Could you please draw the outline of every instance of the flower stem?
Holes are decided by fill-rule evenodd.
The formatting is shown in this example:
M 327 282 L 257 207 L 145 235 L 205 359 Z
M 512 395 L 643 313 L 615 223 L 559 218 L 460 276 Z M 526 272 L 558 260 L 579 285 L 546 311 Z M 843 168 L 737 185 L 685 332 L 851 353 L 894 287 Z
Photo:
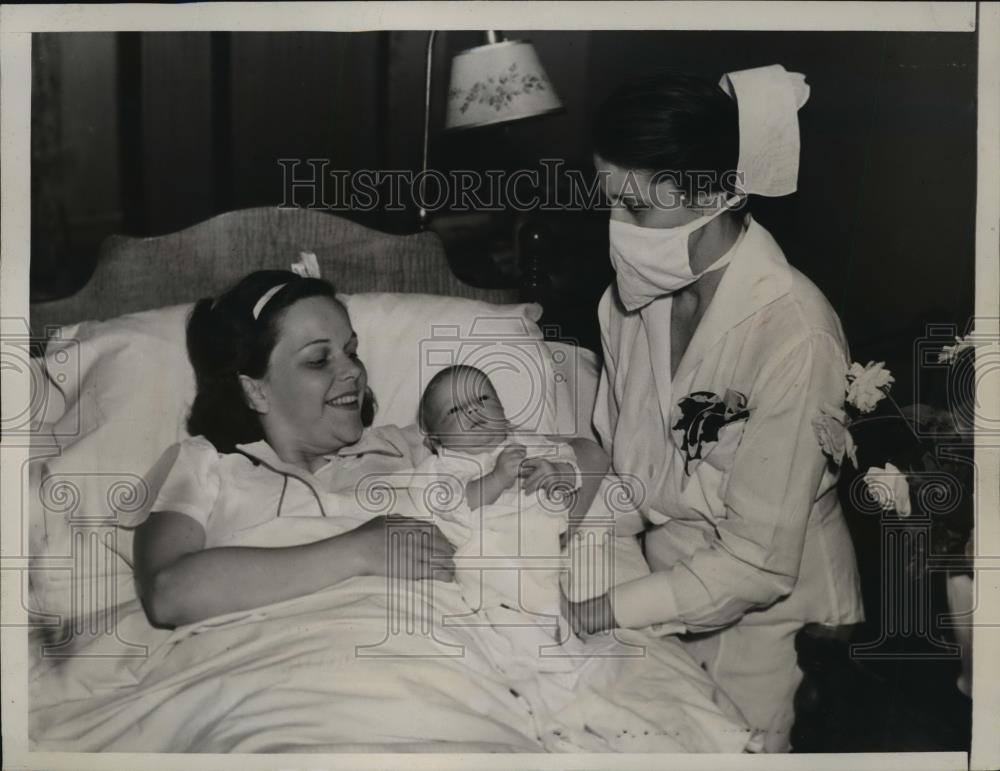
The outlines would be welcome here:
M 911 422 L 902 412 L 901 408 L 891 394 L 888 388 L 883 388 L 881 389 L 898 414 L 907 426 L 911 433 L 918 443 L 922 443 L 920 437 L 916 432 Z

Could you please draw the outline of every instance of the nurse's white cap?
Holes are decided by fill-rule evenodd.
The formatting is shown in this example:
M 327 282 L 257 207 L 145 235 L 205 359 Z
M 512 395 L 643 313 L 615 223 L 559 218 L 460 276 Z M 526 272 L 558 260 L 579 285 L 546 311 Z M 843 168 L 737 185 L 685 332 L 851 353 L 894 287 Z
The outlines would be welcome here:
M 719 84 L 728 94 L 736 99 L 739 118 L 739 152 L 738 171 L 742 173 L 741 192 L 771 197 L 779 197 L 796 192 L 800 150 L 798 111 L 808 100 L 810 90 L 802 73 L 787 72 L 779 63 L 769 66 L 732 72 L 724 74 Z

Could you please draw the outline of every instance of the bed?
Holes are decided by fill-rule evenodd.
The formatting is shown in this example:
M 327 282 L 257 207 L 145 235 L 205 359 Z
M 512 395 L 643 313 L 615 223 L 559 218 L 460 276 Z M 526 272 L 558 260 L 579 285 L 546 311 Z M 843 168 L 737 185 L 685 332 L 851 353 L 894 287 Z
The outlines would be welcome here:
M 432 232 L 390 236 L 323 212 L 260 208 L 223 214 L 177 233 L 143 239 L 113 236 L 103 244 L 94 276 L 76 296 L 31 307 L 32 331 L 47 342 L 32 366 L 36 388 L 29 508 L 31 567 L 26 601 L 32 619 L 29 736 L 33 749 L 63 751 L 232 752 L 691 752 L 739 752 L 755 749 L 755 739 L 732 704 L 674 641 L 628 630 L 591 638 L 574 662 L 572 682 L 562 679 L 562 702 L 530 672 L 511 669 L 480 630 L 445 623 L 469 610 L 445 582 L 426 582 L 406 587 L 403 616 L 382 579 L 356 578 L 307 597 L 170 630 L 151 628 L 137 600 L 131 573 L 131 532 L 149 509 L 155 461 L 162 449 L 185 436 L 184 419 L 194 385 L 182 339 L 190 302 L 219 292 L 253 269 L 284 267 L 305 250 L 316 254 L 323 274 L 343 293 L 379 403 L 378 423 L 411 424 L 427 361 L 443 354 L 473 363 L 502 359 L 510 377 L 497 387 L 503 401 L 522 399 L 539 432 L 587 437 L 599 366 L 592 353 L 544 338 L 536 305 L 515 303 L 511 292 L 469 287 L 452 275 L 441 242 Z M 611 581 L 648 571 L 634 537 L 616 535 L 629 512 L 611 479 L 589 515 L 582 550 L 559 555 L 574 592 L 601 592 Z M 370 514 L 386 513 L 398 501 L 381 488 L 365 492 Z M 386 623 L 400 617 L 405 633 Z

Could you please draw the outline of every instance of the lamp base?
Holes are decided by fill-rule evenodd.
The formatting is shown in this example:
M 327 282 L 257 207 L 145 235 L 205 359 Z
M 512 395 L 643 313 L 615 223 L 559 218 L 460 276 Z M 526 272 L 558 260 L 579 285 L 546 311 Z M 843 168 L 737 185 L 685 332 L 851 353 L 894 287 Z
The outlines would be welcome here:
M 517 227 L 516 237 L 518 265 L 521 279 L 520 286 L 521 300 L 525 302 L 538 302 L 544 306 L 552 292 L 552 283 L 550 277 L 550 271 L 553 263 L 555 244 L 551 228 L 539 221 L 528 218 Z

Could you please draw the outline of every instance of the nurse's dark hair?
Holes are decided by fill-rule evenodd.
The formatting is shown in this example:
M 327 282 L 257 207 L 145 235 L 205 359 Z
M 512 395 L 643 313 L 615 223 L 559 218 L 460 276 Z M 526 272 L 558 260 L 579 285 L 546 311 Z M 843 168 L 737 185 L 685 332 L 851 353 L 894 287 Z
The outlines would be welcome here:
M 188 319 L 186 335 L 188 354 L 195 373 L 196 395 L 187 420 L 188 434 L 205 436 L 221 453 L 233 452 L 237 444 L 253 442 L 265 438 L 258 414 L 250 407 L 239 379 L 240 374 L 259 379 L 267 372 L 270 357 L 278 339 L 280 321 L 287 309 L 300 300 L 311 297 L 326 297 L 338 303 L 334 286 L 323 279 L 301 277 L 290 271 L 266 270 L 252 273 L 217 298 L 205 298 L 196 303 Z M 362 420 L 365 426 L 372 425 L 376 408 L 374 394 L 367 388 L 362 405 Z M 266 303 L 255 319 L 253 310 L 264 294 L 278 285 L 282 285 Z
M 674 70 L 658 70 L 622 84 L 598 107 L 592 122 L 594 151 L 601 158 L 623 169 L 653 173 L 665 173 L 681 191 L 692 197 L 699 190 L 697 174 L 705 174 L 702 189 L 731 194 L 739 187 L 735 174 L 739 151 L 739 120 L 736 102 L 714 81 Z

